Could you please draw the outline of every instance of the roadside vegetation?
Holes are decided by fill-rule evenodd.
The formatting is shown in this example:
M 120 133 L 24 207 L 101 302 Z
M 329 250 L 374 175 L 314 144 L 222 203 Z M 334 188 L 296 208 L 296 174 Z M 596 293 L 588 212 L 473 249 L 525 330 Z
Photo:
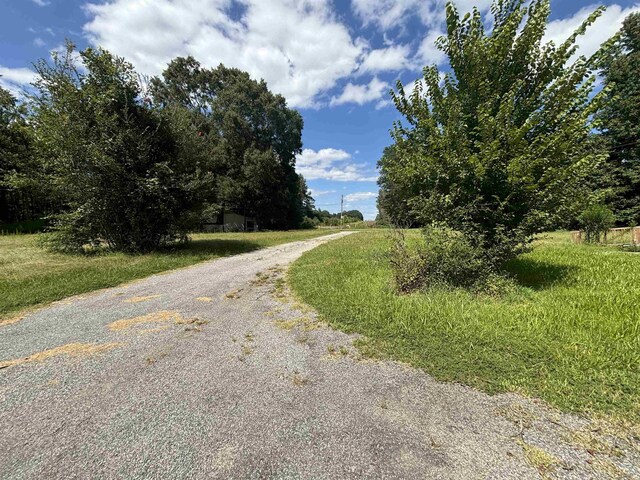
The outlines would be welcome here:
M 191 265 L 202 261 L 251 251 L 284 243 L 317 237 L 333 232 L 318 230 L 297 231 L 211 234 L 194 234 L 190 243 L 171 248 L 160 249 L 150 253 L 135 255 L 104 251 L 93 254 L 66 254 L 47 251 L 38 246 L 38 235 L 0 235 L 0 321 L 18 314 L 23 309 L 70 296 L 112 286 L 160 272 Z
M 99 47 L 78 51 L 70 42 L 65 49 L 35 63 L 36 78 L 26 97 L 18 99 L 0 87 L 0 230 L 29 230 L 21 226 L 45 218 L 49 232 L 47 247 L 57 251 L 81 251 L 88 246 L 103 246 L 115 251 L 140 253 L 187 241 L 187 234 L 216 221 L 227 212 L 251 217 L 261 229 L 278 230 L 304 228 L 304 220 L 314 209 L 304 178 L 295 171 L 295 157 L 301 150 L 303 121 L 300 113 L 287 107 L 285 98 L 268 90 L 266 82 L 253 80 L 246 72 L 227 67 L 205 68 L 193 57 L 173 59 L 162 74 L 145 82 L 128 62 Z
M 640 273 L 637 255 L 606 247 L 572 244 L 568 232 L 545 235 L 535 242 L 533 250 L 512 261 L 505 267 L 514 284 L 509 294 L 497 296 L 473 293 L 463 288 L 436 288 L 408 295 L 397 295 L 387 254 L 393 244 L 388 231 L 368 231 L 331 242 L 307 253 L 292 266 L 288 277 L 293 289 L 302 300 L 316 308 L 323 319 L 335 328 L 365 335 L 358 345 L 364 353 L 375 357 L 395 359 L 419 367 L 440 380 L 456 381 L 493 393 L 512 391 L 539 397 L 564 410 L 610 415 L 640 422 Z M 414 247 L 420 240 L 420 231 L 407 232 L 407 242 Z
M 423 227 L 422 246 L 409 250 L 401 235 L 397 235 L 390 261 L 394 269 L 397 291 L 407 293 L 444 284 L 476 291 L 494 291 L 509 287 L 507 266 L 525 252 L 537 233 L 582 225 L 587 231 L 586 240 L 596 242 L 613 223 L 638 224 L 637 206 L 640 202 L 638 175 L 640 144 L 637 133 L 638 55 L 640 44 L 640 14 L 630 14 L 620 33 L 608 41 L 590 58 L 580 56 L 576 39 L 588 33 L 592 23 L 604 12 L 604 6 L 594 10 L 567 40 L 557 44 L 544 41 L 551 10 L 550 0 L 517 1 L 495 0 L 487 19 L 476 8 L 471 15 L 461 15 L 453 3 L 446 4 L 446 33 L 435 44 L 448 59 L 448 67 L 427 66 L 411 90 L 399 82 L 392 96 L 401 118 L 392 128 L 393 144 L 387 148 L 379 162 L 380 175 L 379 209 L 390 224 Z M 597 88 L 597 73 L 603 74 L 607 88 Z

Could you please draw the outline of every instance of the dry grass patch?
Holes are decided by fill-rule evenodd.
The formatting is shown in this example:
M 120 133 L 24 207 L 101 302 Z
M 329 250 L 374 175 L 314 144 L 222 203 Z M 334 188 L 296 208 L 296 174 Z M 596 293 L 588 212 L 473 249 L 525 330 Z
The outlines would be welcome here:
M 161 295 L 157 294 L 156 295 L 142 296 L 131 297 L 131 298 L 124 300 L 124 303 L 139 303 L 154 299 L 161 297 Z
M 173 322 L 177 324 L 186 322 L 185 320 L 179 312 L 173 311 L 159 311 L 136 317 L 114 321 L 107 326 L 112 331 L 120 331 L 129 329 L 136 326 L 154 323 L 160 323 Z
M 238 289 L 230 291 L 226 295 L 225 293 L 225 298 L 230 299 L 236 299 L 240 297 L 240 293 L 241 293 L 243 289 Z
M 309 383 L 309 379 L 306 377 L 298 373 L 294 373 L 293 378 L 292 376 L 292 381 L 295 386 L 300 387 L 307 385 Z
M 25 318 L 24 314 L 23 316 L 17 316 L 12 318 L 8 318 L 3 320 L 0 320 L 0 327 L 2 327 L 14 324 L 19 322 Z
M 518 440 L 518 443 L 523 450 L 524 455 L 527 462 L 537 469 L 540 474 L 543 478 L 548 478 L 548 475 L 551 474 L 561 465 L 561 461 L 545 450 L 536 446 L 528 444 L 523 440 Z
M 70 357 L 85 357 L 99 354 L 120 346 L 120 343 L 96 344 L 74 343 L 68 344 L 39 352 L 26 357 L 0 362 L 0 369 L 6 368 L 26 363 L 37 362 L 42 362 L 54 357 L 64 355 Z

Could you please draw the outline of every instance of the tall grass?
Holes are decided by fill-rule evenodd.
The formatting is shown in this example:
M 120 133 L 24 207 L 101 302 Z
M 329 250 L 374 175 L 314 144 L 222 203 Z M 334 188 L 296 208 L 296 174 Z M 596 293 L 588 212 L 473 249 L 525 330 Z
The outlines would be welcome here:
M 59 254 L 48 252 L 38 246 L 37 235 L 10 235 L 0 236 L 0 319 L 14 314 L 25 308 L 93 290 L 117 285 L 121 283 L 171 269 L 178 268 L 219 257 L 242 253 L 287 242 L 312 238 L 333 232 L 328 231 L 305 230 L 303 231 L 211 234 L 196 234 L 190 243 L 179 248 L 168 249 L 143 255 L 128 255 L 120 253 L 105 253 L 90 255 Z
M 384 232 L 371 231 L 357 234 L 327 244 L 307 253 L 293 265 L 290 274 L 291 285 L 301 298 L 315 307 L 326 320 L 337 328 L 367 335 L 360 348 L 371 355 L 398 359 L 422 368 L 441 380 L 457 381 L 491 392 L 517 391 L 529 395 L 541 397 L 565 410 L 603 413 L 640 419 L 640 256 L 606 247 L 571 244 L 568 234 L 554 234 L 537 242 L 533 251 L 512 262 L 508 268 L 519 284 L 514 293 L 502 298 L 475 295 L 462 290 L 436 290 L 404 296 L 396 296 L 391 285 L 391 273 L 386 255 L 390 243 Z

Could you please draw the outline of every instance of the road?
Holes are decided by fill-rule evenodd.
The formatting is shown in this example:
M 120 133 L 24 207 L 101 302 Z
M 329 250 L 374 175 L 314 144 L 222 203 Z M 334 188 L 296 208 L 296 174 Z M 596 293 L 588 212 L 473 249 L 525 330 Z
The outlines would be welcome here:
M 355 337 L 331 330 L 317 321 L 315 314 L 292 300 L 281 280 L 283 268 L 309 249 L 349 233 L 340 234 L 273 247 L 154 276 L 122 286 L 64 300 L 0 328 L 0 479 L 48 478 L 377 478 L 473 478 L 528 479 L 549 473 L 570 478 L 607 478 L 594 464 L 592 452 L 563 440 L 567 431 L 586 431 L 590 424 L 586 420 L 554 412 L 538 402 L 513 395 L 491 396 L 457 384 L 439 383 L 422 372 L 397 363 L 364 360 L 352 345 Z M 634 468 L 632 457 L 611 455 L 605 459 L 616 468 Z

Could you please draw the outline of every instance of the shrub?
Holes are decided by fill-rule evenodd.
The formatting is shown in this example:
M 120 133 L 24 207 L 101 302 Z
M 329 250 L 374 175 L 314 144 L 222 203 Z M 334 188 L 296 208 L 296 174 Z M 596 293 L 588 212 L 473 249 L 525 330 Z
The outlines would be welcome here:
M 303 218 L 299 228 L 302 229 L 316 229 L 319 223 L 319 220 L 305 216 Z
M 58 250 L 79 251 L 85 248 L 105 245 L 116 250 L 136 252 L 147 251 L 168 243 L 184 240 L 194 218 L 192 213 L 197 190 L 203 182 L 197 178 L 193 166 L 196 161 L 190 153 L 197 154 L 198 148 L 186 149 L 185 142 L 198 142 L 196 132 L 170 121 L 143 99 L 144 94 L 138 77 L 131 65 L 103 50 L 90 48 L 79 53 L 84 68 L 79 68 L 74 47 L 69 44 L 65 53 L 53 55 L 53 64 L 42 61 L 36 66 L 40 79 L 36 83 L 38 93 L 33 97 L 34 111 L 33 122 L 38 134 L 37 147 L 52 184 L 64 200 L 64 210 L 53 219 L 53 234 L 46 239 L 49 246 Z
M 615 217 L 612 211 L 607 206 L 595 204 L 589 207 L 580 215 L 579 220 L 585 232 L 585 239 L 587 243 L 599 243 L 604 235 L 615 224 Z
M 424 229 L 422 241 L 417 245 L 409 245 L 402 231 L 395 231 L 390 254 L 390 259 L 396 288 L 402 294 L 437 287 L 459 287 L 487 293 L 497 293 L 504 290 L 509 282 L 495 267 L 485 251 L 474 244 L 474 241 L 463 234 L 444 227 L 432 226 Z

